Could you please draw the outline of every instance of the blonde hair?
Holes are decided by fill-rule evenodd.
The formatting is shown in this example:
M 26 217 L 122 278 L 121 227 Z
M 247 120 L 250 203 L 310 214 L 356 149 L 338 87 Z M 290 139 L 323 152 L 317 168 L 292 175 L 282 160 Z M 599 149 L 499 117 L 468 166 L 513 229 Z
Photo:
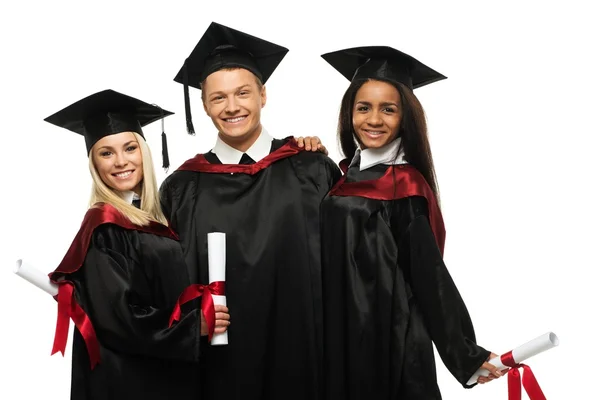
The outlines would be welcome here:
M 142 157 L 142 166 L 143 176 L 141 184 L 142 191 L 141 196 L 141 206 L 139 209 L 125 201 L 120 195 L 120 192 L 107 186 L 101 178 L 94 163 L 91 150 L 89 156 L 89 168 L 92 178 L 92 189 L 90 201 L 90 207 L 94 207 L 98 203 L 106 203 L 112 205 L 125 216 L 134 224 L 141 226 L 145 226 L 154 221 L 162 224 L 167 225 L 167 220 L 161 209 L 157 183 L 154 170 L 154 165 L 149 147 L 146 142 L 139 134 L 132 132 L 138 142 Z

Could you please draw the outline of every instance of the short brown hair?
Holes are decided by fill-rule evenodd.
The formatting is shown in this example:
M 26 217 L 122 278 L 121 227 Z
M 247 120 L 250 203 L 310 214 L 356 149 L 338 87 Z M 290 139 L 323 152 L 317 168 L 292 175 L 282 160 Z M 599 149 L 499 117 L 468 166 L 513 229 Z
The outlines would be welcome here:
M 253 75 L 255 78 L 255 80 L 259 90 L 260 91 L 264 85 L 260 78 L 253 73 Z M 200 84 L 200 88 L 202 91 L 202 98 L 203 102 L 205 100 L 203 88 L 205 84 L 207 77 Z M 219 70 L 231 71 L 239 69 L 243 69 L 245 68 L 237 67 L 226 67 L 228 68 L 223 68 Z

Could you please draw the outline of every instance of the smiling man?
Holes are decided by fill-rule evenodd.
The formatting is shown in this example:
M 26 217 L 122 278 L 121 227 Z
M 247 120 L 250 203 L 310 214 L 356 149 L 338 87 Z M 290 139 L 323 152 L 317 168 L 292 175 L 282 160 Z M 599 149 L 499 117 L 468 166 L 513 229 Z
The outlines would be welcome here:
M 309 400 L 320 399 L 322 359 L 322 314 L 319 204 L 340 176 L 338 167 L 323 153 L 302 151 L 293 138 L 273 139 L 261 124 L 261 111 L 268 99 L 264 84 L 289 50 L 277 45 L 218 24 L 212 23 L 174 80 L 184 85 L 188 131 L 194 131 L 189 104 L 188 85 L 201 90 L 204 109 L 220 133 L 213 150 L 187 161 L 162 184 L 161 193 L 163 209 L 180 238 L 193 282 L 208 284 L 207 233 L 217 231 L 226 233 L 227 257 L 226 290 L 231 319 L 228 346 L 204 346 L 206 366 L 199 374 L 202 398 L 225 400 L 267 400 L 274 399 Z

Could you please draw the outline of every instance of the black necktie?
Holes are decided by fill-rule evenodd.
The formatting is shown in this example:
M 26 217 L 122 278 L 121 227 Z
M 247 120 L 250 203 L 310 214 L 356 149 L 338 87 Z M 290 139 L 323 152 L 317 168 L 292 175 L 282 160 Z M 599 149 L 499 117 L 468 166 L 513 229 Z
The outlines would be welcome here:
M 239 164 L 254 164 L 255 162 L 254 160 L 245 153 L 244 153 L 240 160 Z
M 135 199 L 132 201 L 132 205 L 137 208 L 140 209 L 141 207 L 141 199 Z
M 353 158 L 351 165 L 346 173 L 346 182 L 355 182 L 359 181 L 359 177 L 358 176 L 360 172 L 360 154 Z

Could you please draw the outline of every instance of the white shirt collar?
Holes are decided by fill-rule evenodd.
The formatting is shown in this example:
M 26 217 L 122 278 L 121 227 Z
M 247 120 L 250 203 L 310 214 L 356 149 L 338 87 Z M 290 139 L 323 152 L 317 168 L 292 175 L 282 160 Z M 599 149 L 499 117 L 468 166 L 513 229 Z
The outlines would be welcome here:
M 362 171 L 378 164 L 392 165 L 403 164 L 407 163 L 404 157 L 404 152 L 397 153 L 401 143 L 401 138 L 398 138 L 380 148 L 370 148 L 362 150 L 358 147 L 350 165 L 354 164 L 359 154 L 360 154 L 360 161 L 359 170 Z
M 264 127 L 263 127 L 259 136 L 256 140 L 245 153 L 256 162 L 264 158 L 270 154 L 273 137 L 272 138 Z M 212 150 L 223 164 L 239 164 L 244 153 L 228 145 L 218 136 L 215 146 Z
M 133 200 L 138 200 L 141 198 L 133 191 L 121 191 L 123 192 L 119 192 L 120 196 L 129 204 L 133 204 Z

